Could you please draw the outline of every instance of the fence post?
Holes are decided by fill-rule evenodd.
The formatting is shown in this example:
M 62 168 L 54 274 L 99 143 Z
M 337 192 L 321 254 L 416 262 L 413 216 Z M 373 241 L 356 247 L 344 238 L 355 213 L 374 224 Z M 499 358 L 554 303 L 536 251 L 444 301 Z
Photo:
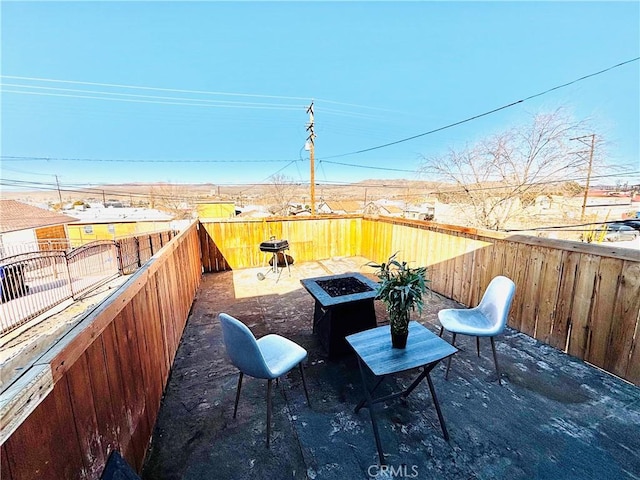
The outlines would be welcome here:
M 73 281 L 70 268 L 68 254 L 69 252 L 65 252 L 64 255 L 64 261 L 66 268 L 69 284 L 69 290 L 71 298 L 75 300 L 73 288 Z
M 124 275 L 124 261 L 122 257 L 121 250 L 121 240 L 116 240 L 118 241 L 114 241 L 114 243 L 116 247 L 116 255 L 118 266 L 118 270 L 120 275 Z

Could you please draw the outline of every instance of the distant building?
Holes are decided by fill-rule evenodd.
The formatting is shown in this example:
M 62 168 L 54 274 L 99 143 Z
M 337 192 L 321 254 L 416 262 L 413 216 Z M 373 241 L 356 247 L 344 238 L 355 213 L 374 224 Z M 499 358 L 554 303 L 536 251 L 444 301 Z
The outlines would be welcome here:
M 69 240 L 67 226 L 70 222 L 75 222 L 77 218 L 36 207 L 12 200 L 0 200 L 0 257 L 4 257 L 30 251 L 61 249 L 69 248 Z
M 225 218 L 233 218 L 239 213 L 236 209 L 234 202 L 214 201 L 210 201 L 208 202 L 198 202 L 196 205 L 196 211 L 197 215 L 201 220 Z
M 287 215 L 298 216 L 306 216 L 311 215 L 310 207 L 304 204 L 300 203 L 289 203 L 287 210 Z
M 172 223 L 173 217 L 167 213 L 152 209 L 138 208 L 110 208 L 93 208 L 82 211 L 74 211 L 75 221 L 67 225 L 69 239 L 73 247 L 99 240 L 108 240 L 158 231 L 164 231 L 172 229 Z
M 386 204 L 375 202 L 370 202 L 364 207 L 363 211 L 365 214 L 372 215 L 377 215 L 397 217 L 401 217 L 403 214 L 403 209 L 395 205 L 391 204 Z
M 431 206 L 423 206 L 419 207 L 408 207 L 404 210 L 402 214 L 404 218 L 420 220 L 433 220 L 435 215 L 435 207 Z
M 358 201 L 340 200 L 335 201 L 321 201 L 318 205 L 316 211 L 319 214 L 353 214 L 362 213 L 363 211 L 362 203 Z

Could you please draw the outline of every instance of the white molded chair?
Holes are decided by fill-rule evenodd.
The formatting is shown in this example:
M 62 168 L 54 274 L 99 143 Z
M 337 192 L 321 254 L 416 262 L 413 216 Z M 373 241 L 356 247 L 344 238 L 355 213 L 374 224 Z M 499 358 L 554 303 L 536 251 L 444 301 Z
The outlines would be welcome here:
M 307 358 L 307 351 L 297 344 L 279 335 L 269 334 L 257 340 L 246 325 L 228 314 L 220 313 L 219 318 L 222 328 L 224 345 L 233 365 L 240 370 L 234 409 L 233 419 L 236 417 L 242 382 L 244 374 L 257 378 L 268 380 L 267 393 L 267 434 L 266 445 L 269 449 L 270 441 L 271 417 L 271 391 L 272 381 L 287 373 L 297 365 L 299 366 L 306 398 L 310 407 L 310 403 L 302 363 Z
M 478 306 L 470 309 L 444 309 L 438 312 L 438 317 L 441 324 L 440 337 L 446 329 L 453 334 L 451 345 L 455 345 L 456 335 L 461 334 L 475 336 L 478 357 L 480 356 L 479 337 L 490 337 L 494 360 L 499 384 L 501 385 L 500 375 L 494 341 L 494 336 L 504 332 L 509 312 L 515 292 L 515 285 L 512 280 L 504 276 L 497 276 L 491 280 Z M 449 356 L 445 378 L 447 378 L 452 360 Z

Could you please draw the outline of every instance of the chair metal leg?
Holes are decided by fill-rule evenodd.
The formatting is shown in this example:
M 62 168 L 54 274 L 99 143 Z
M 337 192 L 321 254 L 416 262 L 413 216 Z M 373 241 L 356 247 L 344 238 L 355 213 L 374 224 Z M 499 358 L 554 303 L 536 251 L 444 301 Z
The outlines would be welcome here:
M 449 356 L 448 360 L 447 367 L 445 375 L 445 380 L 448 380 L 448 376 L 450 368 L 452 357 L 453 356 Z M 456 334 L 457 333 L 453 333 L 452 340 L 452 346 L 455 346 Z
M 286 251 L 283 251 L 284 261 L 285 259 L 285 264 L 288 270 L 289 276 L 291 275 L 290 268 L 290 264 L 289 266 L 287 256 Z
M 498 382 L 501 387 L 501 382 L 501 378 L 497 357 L 494 340 L 494 337 L 490 337 L 493 354 L 494 360 L 495 365 L 498 378 Z
M 440 328 L 439 336 L 442 337 L 444 331 L 444 327 L 442 325 Z
M 270 438 L 271 424 L 272 408 L 271 393 L 272 381 L 273 380 L 269 379 L 267 389 L 267 430 L 266 447 L 270 449 Z
M 240 396 L 241 389 L 243 377 L 243 372 L 240 372 L 237 386 L 237 390 L 234 408 L 233 418 L 236 418 L 238 404 Z
M 299 365 L 302 381 L 305 394 L 307 401 L 308 406 L 311 408 L 311 406 L 307 388 L 304 371 L 303 367 L 301 362 Z
M 480 357 L 480 338 L 478 335 L 476 338 L 477 356 Z

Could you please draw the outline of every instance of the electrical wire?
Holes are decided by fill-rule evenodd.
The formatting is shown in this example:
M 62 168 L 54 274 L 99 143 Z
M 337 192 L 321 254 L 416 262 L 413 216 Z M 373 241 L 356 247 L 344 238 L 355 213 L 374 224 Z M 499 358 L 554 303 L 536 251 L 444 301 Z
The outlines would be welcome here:
M 224 104 L 181 103 L 183 102 L 156 101 L 122 98 L 110 98 L 97 96 L 79 95 L 56 93 L 34 92 L 11 90 L 2 89 L 2 93 L 10 93 L 42 96 L 65 97 L 73 98 L 90 99 L 109 101 L 115 101 L 133 103 L 155 104 L 164 105 L 173 105 L 199 107 L 216 108 L 237 108 L 248 109 L 271 110 L 299 110 L 305 108 L 305 106 L 271 106 L 267 104 L 252 106 L 246 105 Z
M 416 173 L 416 170 L 399 169 L 391 168 L 379 167 L 364 165 L 354 165 L 346 163 L 329 161 L 323 160 L 319 160 L 318 164 L 323 164 L 325 163 L 338 165 L 354 167 L 368 169 L 381 170 L 390 171 L 403 172 Z
M 627 64 L 640 60 L 640 56 L 632 59 L 622 62 L 602 70 L 589 74 L 583 76 L 566 83 L 556 86 L 502 106 L 493 109 L 444 126 L 415 135 L 372 147 L 346 153 L 328 156 L 317 159 L 323 160 L 342 157 L 359 154 L 375 150 L 384 148 L 412 140 L 445 130 L 477 119 L 481 118 L 541 96 L 584 80 L 604 73 Z
M 224 105 L 228 104 L 232 105 L 255 106 L 264 106 L 283 107 L 299 109 L 300 108 L 307 108 L 303 105 L 279 104 L 272 104 L 249 102 L 244 102 L 225 100 L 211 100 L 198 98 L 176 97 L 171 97 L 151 95 L 133 94 L 128 93 L 110 92 L 92 90 L 72 89 L 54 87 L 34 86 L 19 84 L 0 84 L 0 87 L 29 88 L 33 89 L 50 90 L 88 94 L 95 94 L 111 96 L 117 96 L 143 98 L 143 99 L 176 100 L 192 102 L 204 102 L 208 104 L 218 105 L 220 104 Z M 85 95 L 80 95 L 76 98 L 85 98 Z
M 244 93 L 213 91 L 182 89 L 166 88 L 147 86 L 141 86 L 95 82 L 53 79 L 34 77 L 17 76 L 7 75 L 0 75 L 0 78 L 5 78 L 17 80 L 70 84 L 108 87 L 115 88 L 144 90 L 193 94 L 244 97 L 289 100 L 301 100 L 308 101 L 311 97 L 271 95 L 252 93 Z M 342 102 L 328 99 L 316 99 L 314 100 L 331 104 L 367 109 L 398 113 L 403 113 L 384 108 L 351 103 Z
M 95 162 L 118 163 L 271 163 L 294 162 L 300 161 L 297 159 L 269 159 L 247 160 L 249 159 L 235 160 L 205 159 L 187 159 L 181 160 L 169 159 L 165 160 L 149 159 L 106 159 L 84 158 L 69 158 L 47 157 L 12 156 L 0 155 L 0 159 L 7 162 L 40 161 L 80 162 Z
M 59 83 L 96 86 L 155 91 L 172 92 L 207 95 L 233 96 L 240 97 L 267 98 L 272 99 L 303 100 L 307 101 L 309 97 L 303 97 L 259 94 L 251 93 L 244 93 L 197 90 L 168 88 L 145 86 L 138 86 L 122 84 L 117 84 L 97 82 L 92 82 L 69 80 L 52 79 L 44 78 L 6 75 L 0 75 L 0 78 L 7 78 L 19 80 Z
M 572 228 L 586 227 L 591 226 L 598 226 L 616 224 L 625 223 L 619 220 L 615 220 L 613 221 L 594 222 L 570 225 L 547 226 L 524 229 L 506 229 L 500 230 L 508 233 L 515 232 L 538 231 L 552 230 L 567 231 L 591 231 L 590 229 L 582 230 L 572 230 Z

